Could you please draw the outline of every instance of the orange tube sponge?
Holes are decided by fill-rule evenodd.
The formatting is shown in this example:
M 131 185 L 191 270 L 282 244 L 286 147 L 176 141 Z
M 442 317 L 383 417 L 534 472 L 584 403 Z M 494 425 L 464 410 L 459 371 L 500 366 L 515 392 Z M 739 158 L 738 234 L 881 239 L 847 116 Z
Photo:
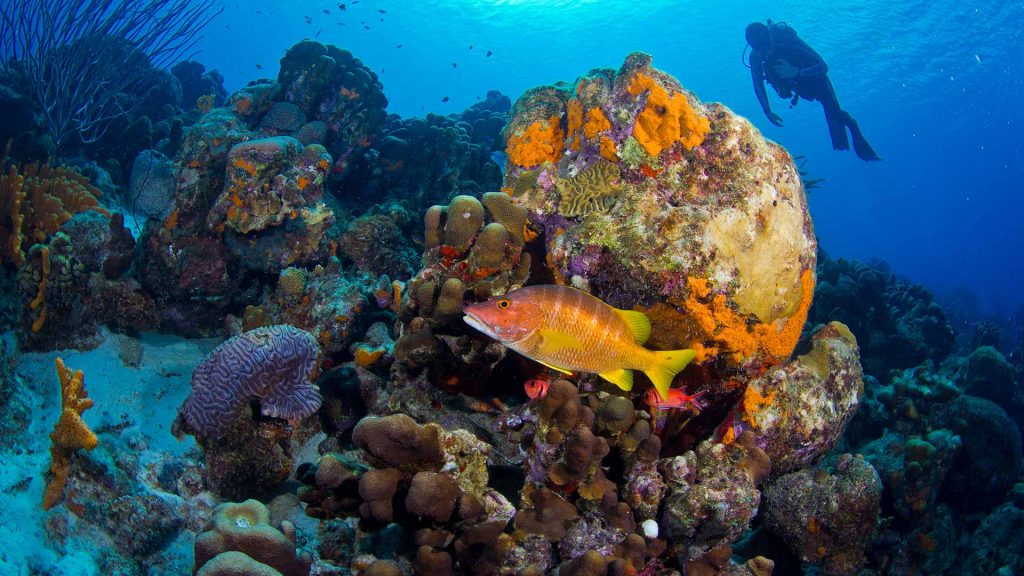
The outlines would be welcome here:
M 532 123 L 520 134 L 514 134 L 509 137 L 506 151 L 510 160 L 520 167 L 529 168 L 541 165 L 545 162 L 556 162 L 561 156 L 565 137 L 561 125 L 561 117 L 553 116 L 547 120 L 539 120 Z
M 57 358 L 56 365 L 61 387 L 62 413 L 51 434 L 51 476 L 45 488 L 43 498 L 43 507 L 45 511 L 62 501 L 69 472 L 71 455 L 80 448 L 90 450 L 98 446 L 98 439 L 81 418 L 82 413 L 93 406 L 93 400 L 88 398 L 84 385 L 84 375 L 80 369 L 72 374 L 61 358 Z
M 690 149 L 701 144 L 710 129 L 709 120 L 694 110 L 684 95 L 679 93 L 670 95 L 655 79 L 639 71 L 632 79 L 627 89 L 631 95 L 636 96 L 645 91 L 649 93 L 643 110 L 638 115 L 634 126 L 633 135 L 645 150 L 654 157 L 678 141 L 686 148 Z

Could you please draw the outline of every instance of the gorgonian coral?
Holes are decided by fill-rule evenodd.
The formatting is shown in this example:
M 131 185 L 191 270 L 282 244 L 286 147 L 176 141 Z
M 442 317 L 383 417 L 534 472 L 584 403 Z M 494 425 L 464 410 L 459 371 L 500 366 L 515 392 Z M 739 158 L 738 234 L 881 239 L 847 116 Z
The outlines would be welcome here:
M 311 382 L 320 350 L 316 340 L 311 334 L 286 324 L 258 328 L 231 338 L 214 349 L 194 370 L 192 378 L 192 391 L 179 411 L 188 425 L 198 434 L 208 437 L 216 436 L 234 417 L 237 408 L 253 396 L 259 398 L 261 413 L 265 416 L 286 419 L 304 418 L 317 411 L 322 403 L 319 391 Z

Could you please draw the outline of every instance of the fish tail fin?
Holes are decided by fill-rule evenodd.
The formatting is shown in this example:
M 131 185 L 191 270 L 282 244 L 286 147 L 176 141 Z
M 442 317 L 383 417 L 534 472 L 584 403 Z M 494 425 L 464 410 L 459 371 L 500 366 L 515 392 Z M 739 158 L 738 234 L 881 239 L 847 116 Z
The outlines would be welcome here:
M 675 376 L 685 368 L 696 356 L 696 352 L 690 348 L 683 350 L 661 351 L 652 351 L 652 364 L 643 371 L 652 382 L 662 400 L 667 400 L 670 387 Z

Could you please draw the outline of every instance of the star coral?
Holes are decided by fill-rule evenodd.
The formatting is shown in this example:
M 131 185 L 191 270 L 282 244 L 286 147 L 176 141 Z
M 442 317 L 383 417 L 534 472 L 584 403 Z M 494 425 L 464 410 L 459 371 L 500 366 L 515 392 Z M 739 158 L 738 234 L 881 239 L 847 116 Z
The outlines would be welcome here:
M 670 95 L 652 76 L 638 71 L 630 83 L 627 91 L 634 96 L 646 91 L 647 99 L 644 107 L 638 115 L 634 126 L 633 135 L 646 151 L 653 156 L 657 156 L 678 141 L 687 149 L 691 149 L 701 144 L 711 128 L 709 120 L 695 111 L 684 95 L 678 93 Z
M 80 369 L 72 373 L 65 365 L 61 358 L 57 358 L 56 365 L 61 387 L 62 413 L 51 434 L 51 464 L 50 469 L 51 477 L 46 485 L 43 497 L 43 507 L 46 511 L 63 500 L 65 486 L 68 479 L 71 455 L 80 448 L 91 450 L 98 445 L 98 439 L 81 417 L 82 413 L 93 406 L 93 400 L 88 398 L 84 385 L 84 374 Z
M 561 126 L 561 117 L 553 116 L 546 120 L 540 120 L 532 123 L 520 134 L 514 134 L 509 137 L 506 151 L 510 160 L 519 166 L 526 168 L 535 167 L 547 162 L 555 162 L 562 156 L 562 147 L 565 136 Z

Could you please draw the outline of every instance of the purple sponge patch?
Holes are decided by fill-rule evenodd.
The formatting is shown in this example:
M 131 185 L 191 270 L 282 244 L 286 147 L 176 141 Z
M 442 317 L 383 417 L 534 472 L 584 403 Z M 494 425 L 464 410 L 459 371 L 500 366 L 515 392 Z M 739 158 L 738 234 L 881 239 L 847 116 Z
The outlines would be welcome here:
M 213 350 L 194 370 L 191 383 L 192 391 L 180 410 L 181 415 L 194 432 L 204 437 L 216 437 L 225 425 L 235 419 L 237 408 L 251 397 L 258 397 L 262 415 L 284 419 L 300 419 L 316 412 L 322 403 L 319 391 L 311 382 L 310 377 L 316 365 L 320 350 L 316 339 L 309 333 L 288 325 L 276 325 L 252 330 L 228 339 Z

